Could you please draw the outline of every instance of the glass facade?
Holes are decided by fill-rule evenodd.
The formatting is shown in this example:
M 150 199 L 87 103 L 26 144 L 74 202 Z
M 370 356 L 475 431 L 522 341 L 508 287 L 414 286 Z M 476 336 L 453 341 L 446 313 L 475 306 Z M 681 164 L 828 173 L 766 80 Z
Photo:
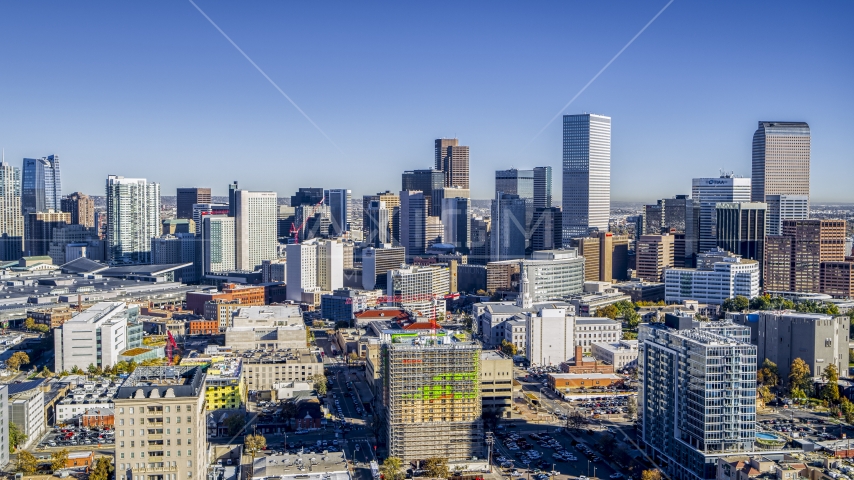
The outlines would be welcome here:
M 22 209 L 23 213 L 38 212 L 44 212 L 48 210 L 60 211 L 61 203 L 61 179 L 59 159 L 55 154 L 42 158 L 25 158 L 23 164 L 22 187 Z
M 606 116 L 591 114 L 565 115 L 563 119 L 563 221 L 564 243 L 568 244 L 571 238 L 587 236 L 593 230 L 606 232 L 608 228 L 610 209 L 611 118 Z

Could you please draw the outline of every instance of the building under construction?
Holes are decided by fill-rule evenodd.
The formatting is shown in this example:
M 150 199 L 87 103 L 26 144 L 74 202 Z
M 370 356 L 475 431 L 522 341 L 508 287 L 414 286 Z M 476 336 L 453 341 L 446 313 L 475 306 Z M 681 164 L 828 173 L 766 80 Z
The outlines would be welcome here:
M 480 345 L 472 342 L 456 342 L 453 338 L 424 335 L 383 345 L 383 402 L 389 455 L 408 461 L 439 457 L 454 461 L 470 460 L 474 457 L 483 458 L 484 444 L 480 384 Z

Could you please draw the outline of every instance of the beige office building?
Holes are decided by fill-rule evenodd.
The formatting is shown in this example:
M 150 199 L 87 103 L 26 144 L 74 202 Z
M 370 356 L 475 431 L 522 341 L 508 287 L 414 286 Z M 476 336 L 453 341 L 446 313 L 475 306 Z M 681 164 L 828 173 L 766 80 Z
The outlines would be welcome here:
M 665 268 L 674 266 L 674 236 L 667 234 L 663 235 L 645 235 L 641 236 L 637 243 L 636 250 L 637 277 L 649 282 L 660 282 Z
M 846 220 L 784 220 L 782 228 L 782 235 L 770 235 L 766 237 L 764 283 L 766 291 L 782 292 L 821 293 L 821 263 L 826 262 L 845 262 L 845 244 Z
M 207 447 L 205 417 L 205 374 L 199 367 L 183 366 L 164 367 L 138 367 L 119 388 L 115 398 L 115 463 L 117 480 L 205 480 L 208 466 L 206 457 Z
M 458 187 L 464 189 L 469 189 L 469 146 L 459 146 L 459 140 L 455 138 L 453 139 L 435 139 L 435 169 L 443 172 L 444 176 L 444 187 Z
M 752 165 L 752 181 L 751 202 L 766 202 L 767 195 L 810 195 L 810 128 L 806 122 L 777 122 L 759 121 L 753 140 Z

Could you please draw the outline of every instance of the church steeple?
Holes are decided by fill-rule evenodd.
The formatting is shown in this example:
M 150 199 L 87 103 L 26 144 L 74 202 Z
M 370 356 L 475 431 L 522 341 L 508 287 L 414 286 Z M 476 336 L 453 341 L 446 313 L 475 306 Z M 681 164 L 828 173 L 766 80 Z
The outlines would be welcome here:
M 530 286 L 527 274 L 527 270 L 524 265 L 521 265 L 521 271 L 522 275 L 520 285 L 520 293 L 517 299 L 517 306 L 526 309 L 532 308 L 532 298 L 530 292 Z

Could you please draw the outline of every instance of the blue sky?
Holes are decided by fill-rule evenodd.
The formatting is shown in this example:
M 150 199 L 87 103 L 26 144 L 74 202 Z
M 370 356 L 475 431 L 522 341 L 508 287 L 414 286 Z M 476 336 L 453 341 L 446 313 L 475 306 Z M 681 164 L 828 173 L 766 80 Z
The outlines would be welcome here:
M 58 154 L 63 162 L 63 190 L 102 194 L 107 174 L 144 177 L 160 182 L 165 196 L 179 186 L 209 186 L 222 195 L 233 179 L 249 190 L 274 190 L 287 197 L 302 185 L 352 189 L 355 196 L 399 187 L 402 170 L 432 166 L 434 137 L 455 136 L 470 147 L 473 197 L 489 198 L 496 169 L 550 165 L 555 169 L 555 194 L 560 199 L 561 128 L 559 119 L 532 141 L 550 118 L 667 3 L 663 2 L 226 2 L 198 0 L 198 4 L 318 125 L 341 148 L 341 152 L 292 107 L 188 2 L 0 2 L 0 142 L 8 161 L 19 165 L 23 157 Z M 564 113 L 595 112 L 612 116 L 612 199 L 647 201 L 690 191 L 690 178 L 716 175 L 721 168 L 750 176 L 750 143 L 758 120 L 808 121 L 812 129 L 812 194 L 814 201 L 854 201 L 850 185 L 854 175 L 854 28 L 854 2 L 693 2 L 677 0 Z

